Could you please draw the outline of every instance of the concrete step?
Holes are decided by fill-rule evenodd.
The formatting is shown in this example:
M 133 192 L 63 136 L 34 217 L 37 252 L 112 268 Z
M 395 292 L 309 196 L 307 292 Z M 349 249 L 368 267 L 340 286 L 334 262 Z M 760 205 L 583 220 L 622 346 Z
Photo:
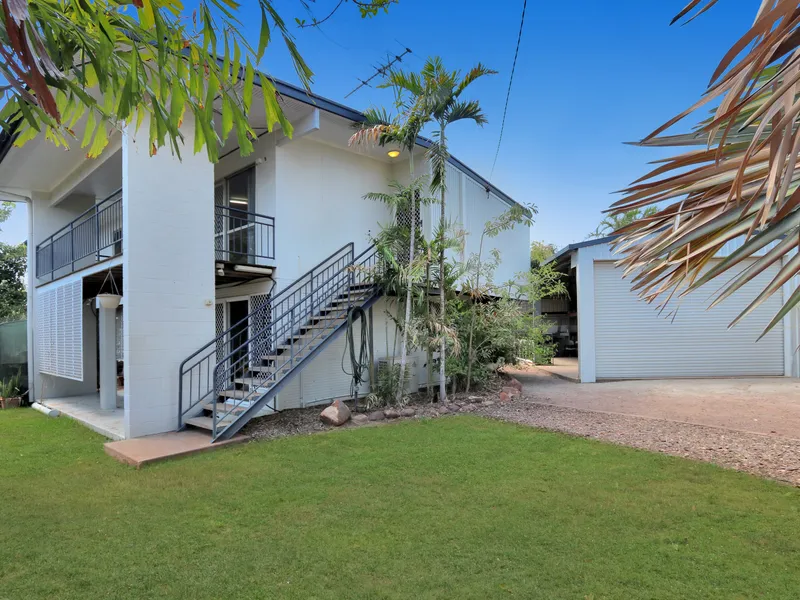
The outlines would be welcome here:
M 266 390 L 273 386 L 275 382 L 274 378 L 266 380 L 264 378 L 244 377 L 242 378 L 233 379 L 235 383 L 241 385 L 246 385 L 251 389 Z M 283 374 L 289 371 L 289 367 L 280 368 L 279 374 Z
M 316 330 L 315 331 L 328 329 L 332 330 L 336 327 L 336 323 L 325 321 L 327 322 L 322 322 L 317 324 L 311 325 L 305 325 L 300 327 L 301 332 L 305 331 Z
M 295 358 L 300 358 L 308 354 L 316 348 L 325 338 L 320 338 L 320 340 L 313 343 L 298 347 L 298 345 L 295 345 Z M 286 357 L 287 359 L 292 347 L 291 344 L 283 344 L 278 346 L 278 350 L 286 351 Z
M 238 400 L 243 400 L 252 398 L 254 400 L 258 398 L 258 395 L 253 393 L 253 391 L 241 390 L 224 390 L 220 392 L 220 397 L 230 398 Z
M 291 367 L 286 362 L 289 356 L 288 354 L 274 355 L 270 355 L 267 357 L 262 357 L 262 360 L 273 362 L 279 360 L 283 361 L 280 366 L 281 370 L 289 369 Z M 273 373 L 276 368 L 274 365 L 264 366 L 255 365 L 250 367 L 249 371 L 256 373 Z
M 213 414 L 214 406 L 216 403 L 217 413 L 219 415 L 225 415 L 229 413 L 237 415 L 245 411 L 248 407 L 244 406 L 236 406 L 222 402 L 213 402 L 209 401 L 202 404 L 203 408 Z
M 213 418 L 206 416 L 201 417 L 194 417 L 186 420 L 185 424 L 198 428 L 213 431 Z M 233 417 L 227 418 L 217 424 L 217 431 L 219 432 L 225 429 L 228 423 L 233 420 Z

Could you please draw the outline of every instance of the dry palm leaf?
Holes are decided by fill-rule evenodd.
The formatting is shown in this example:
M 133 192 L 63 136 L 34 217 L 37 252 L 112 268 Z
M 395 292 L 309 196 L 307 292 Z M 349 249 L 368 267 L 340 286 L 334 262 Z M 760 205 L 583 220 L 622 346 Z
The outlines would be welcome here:
M 626 275 L 632 275 L 634 289 L 647 301 L 661 300 L 662 307 L 671 300 L 727 274 L 727 282 L 720 287 L 712 306 L 728 297 L 773 264 L 781 266 L 774 278 L 730 326 L 732 326 L 800 273 L 797 249 L 800 239 L 800 171 L 797 166 L 800 149 L 800 7 L 798 0 L 762 0 L 751 29 L 729 49 L 719 64 L 702 99 L 639 142 L 641 146 L 701 147 L 658 162 L 655 168 L 622 192 L 624 196 L 607 211 L 614 215 L 658 204 L 660 210 L 621 229 L 614 243 Z M 660 135 L 707 103 L 714 106 L 711 116 L 685 135 Z M 690 21 L 713 6 L 717 0 L 692 0 L 674 19 Z M 776 325 L 800 300 L 800 293 L 793 291 L 764 333 Z M 711 261 L 725 244 L 737 238 L 743 239 L 742 246 L 722 261 Z M 753 259 L 745 270 L 728 271 L 748 259 Z

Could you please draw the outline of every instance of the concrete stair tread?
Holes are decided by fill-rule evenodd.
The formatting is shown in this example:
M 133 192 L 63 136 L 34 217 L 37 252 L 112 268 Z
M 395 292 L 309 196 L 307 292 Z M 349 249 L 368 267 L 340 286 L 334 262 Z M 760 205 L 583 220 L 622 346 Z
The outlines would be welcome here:
M 258 399 L 258 395 L 253 393 L 253 391 L 239 390 L 222 390 L 219 394 L 223 397 L 241 400 L 251 399 L 254 400 Z
M 214 408 L 214 404 L 216 404 L 217 412 L 218 415 L 225 415 L 229 413 L 237 415 L 245 411 L 248 407 L 239 407 L 222 402 L 215 402 L 208 401 L 202 405 L 204 409 L 213 412 Z M 230 420 L 226 418 L 225 421 Z
M 186 424 L 195 427 L 212 431 L 213 429 L 213 420 L 211 417 L 203 416 L 201 417 L 193 417 L 185 421 Z M 225 418 L 222 422 L 218 422 L 217 427 L 217 431 L 223 430 L 232 419 Z
M 252 387 L 268 389 L 274 385 L 275 381 L 274 379 L 268 379 L 253 377 L 245 377 L 234 379 L 234 383 L 242 385 L 247 385 Z M 279 370 L 282 372 L 288 372 L 291 368 L 286 367 Z M 269 373 L 273 373 L 275 371 L 269 371 Z
M 249 370 L 256 373 L 275 373 L 276 367 L 274 366 L 251 366 Z M 286 359 L 289 355 L 268 355 L 270 356 L 260 358 L 263 360 L 274 361 L 280 359 Z M 289 369 L 291 367 L 285 362 L 281 364 L 280 370 L 284 371 Z

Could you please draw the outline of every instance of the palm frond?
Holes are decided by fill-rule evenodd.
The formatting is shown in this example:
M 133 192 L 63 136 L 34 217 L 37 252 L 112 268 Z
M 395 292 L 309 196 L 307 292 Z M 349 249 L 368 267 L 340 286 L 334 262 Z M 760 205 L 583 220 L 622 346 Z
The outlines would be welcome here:
M 457 87 L 455 91 L 455 96 L 458 97 L 468 86 L 481 77 L 489 75 L 493 75 L 498 73 L 497 71 L 490 69 L 479 63 L 469 70 Z
M 448 124 L 463 120 L 472 119 L 477 125 L 482 126 L 488 122 L 477 101 L 472 100 L 467 102 L 457 101 L 451 104 L 447 110 L 446 117 Z
M 674 297 L 717 280 L 750 258 L 753 270 L 729 278 L 717 293 L 717 302 L 740 290 L 743 282 L 752 280 L 754 270 L 766 268 L 759 253 L 773 244 L 768 251 L 769 263 L 783 265 L 778 274 L 737 318 L 735 324 L 781 288 L 781 284 L 800 273 L 800 261 L 796 260 L 796 240 L 800 240 L 800 171 L 797 164 L 800 153 L 800 91 L 800 12 L 797 1 L 767 0 L 760 3 L 753 26 L 733 44 L 718 65 L 702 99 L 643 139 L 640 145 L 674 147 L 703 144 L 707 147 L 689 151 L 661 161 L 659 165 L 622 192 L 623 197 L 608 210 L 613 217 L 624 217 L 625 213 L 659 205 L 663 206 L 623 227 L 614 243 L 622 255 L 621 264 L 632 277 L 634 289 L 649 302 L 661 297 L 662 305 Z M 716 104 L 710 117 L 700 122 L 689 134 L 661 136 L 664 131 L 708 103 Z M 691 0 L 674 20 L 693 19 L 713 6 L 717 0 Z M 739 237 L 744 240 L 734 259 L 716 260 L 720 248 Z M 778 315 L 783 315 L 800 301 L 796 293 L 788 298 Z

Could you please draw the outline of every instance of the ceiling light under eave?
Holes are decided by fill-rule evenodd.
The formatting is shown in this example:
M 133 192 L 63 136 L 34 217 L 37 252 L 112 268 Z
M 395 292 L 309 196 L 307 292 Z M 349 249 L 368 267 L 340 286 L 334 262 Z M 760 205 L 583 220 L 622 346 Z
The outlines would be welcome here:
M 387 153 L 390 158 L 397 158 L 400 154 L 401 153 L 400 150 L 395 149 L 388 151 L 388 153 Z

